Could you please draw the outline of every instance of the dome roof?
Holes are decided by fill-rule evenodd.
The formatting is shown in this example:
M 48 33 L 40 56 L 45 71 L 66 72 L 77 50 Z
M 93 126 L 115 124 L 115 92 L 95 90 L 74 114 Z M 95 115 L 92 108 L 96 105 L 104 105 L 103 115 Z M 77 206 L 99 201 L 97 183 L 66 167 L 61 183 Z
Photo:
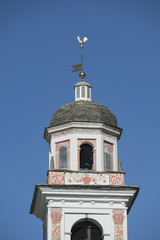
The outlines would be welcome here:
M 91 88 L 93 87 L 88 83 L 82 80 L 82 81 L 76 83 L 76 86 L 75 84 L 74 88 L 80 86 L 87 86 Z
M 110 125 L 114 127 L 117 127 L 117 121 L 116 117 L 112 112 L 102 105 L 99 104 L 94 102 L 88 101 L 74 101 L 63 106 L 59 109 L 56 111 L 51 120 L 50 126 L 56 126 L 67 123 L 72 122 L 88 122 L 103 123 L 107 125 Z

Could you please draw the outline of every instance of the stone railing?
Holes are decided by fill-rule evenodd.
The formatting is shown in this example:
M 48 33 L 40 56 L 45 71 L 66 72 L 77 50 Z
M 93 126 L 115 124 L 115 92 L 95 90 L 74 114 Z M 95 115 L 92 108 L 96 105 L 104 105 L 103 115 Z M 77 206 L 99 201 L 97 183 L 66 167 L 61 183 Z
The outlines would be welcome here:
M 124 185 L 124 172 L 97 172 L 85 171 L 81 171 L 61 170 L 49 170 L 48 172 L 47 183 L 50 184 L 61 184 L 71 185 L 69 184 L 76 185 Z

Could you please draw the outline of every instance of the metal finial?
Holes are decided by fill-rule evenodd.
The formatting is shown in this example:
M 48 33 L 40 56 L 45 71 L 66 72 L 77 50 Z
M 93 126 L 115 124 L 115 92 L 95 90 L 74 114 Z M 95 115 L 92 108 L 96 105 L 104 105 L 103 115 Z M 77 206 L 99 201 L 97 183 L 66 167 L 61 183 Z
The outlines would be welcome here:
M 79 75 L 79 77 L 83 80 L 85 78 L 86 74 L 84 72 L 80 72 Z

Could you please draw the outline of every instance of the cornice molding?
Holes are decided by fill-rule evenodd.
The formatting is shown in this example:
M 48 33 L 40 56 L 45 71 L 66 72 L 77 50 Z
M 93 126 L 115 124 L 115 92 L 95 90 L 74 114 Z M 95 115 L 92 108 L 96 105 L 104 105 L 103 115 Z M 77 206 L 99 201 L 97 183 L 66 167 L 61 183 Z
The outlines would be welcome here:
M 94 131 L 101 130 L 103 134 L 108 134 L 112 136 L 118 138 L 116 139 L 120 139 L 121 134 L 123 129 L 117 127 L 109 126 L 111 125 L 106 125 L 102 123 L 86 122 L 72 122 L 70 123 L 64 124 L 54 127 L 49 127 L 45 128 L 44 134 L 44 138 L 45 138 L 47 142 L 49 142 L 52 134 L 58 134 L 62 132 L 66 132 L 66 134 L 71 133 L 78 133 L 78 130 L 83 130 L 81 131 L 87 130 L 91 130 L 92 132 Z

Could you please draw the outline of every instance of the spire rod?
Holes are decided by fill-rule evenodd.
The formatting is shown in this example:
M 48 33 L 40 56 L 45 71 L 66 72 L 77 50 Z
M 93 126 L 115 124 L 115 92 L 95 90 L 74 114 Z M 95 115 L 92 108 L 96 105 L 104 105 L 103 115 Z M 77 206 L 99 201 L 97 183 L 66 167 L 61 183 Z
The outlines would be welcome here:
M 80 44 L 81 44 L 80 49 L 81 47 L 81 63 L 83 66 L 83 44 L 89 39 L 86 37 L 84 37 L 82 41 L 78 35 L 77 39 Z
M 81 63 L 83 67 L 83 45 L 80 46 L 82 46 L 81 49 Z
M 73 68 L 72 72 L 81 71 L 79 75 L 82 80 L 84 79 L 86 75 L 83 71 L 83 44 L 89 39 L 86 37 L 84 37 L 82 41 L 78 35 L 77 39 L 80 44 L 81 44 L 80 49 L 81 47 L 81 64 L 71 66 L 73 67 Z

